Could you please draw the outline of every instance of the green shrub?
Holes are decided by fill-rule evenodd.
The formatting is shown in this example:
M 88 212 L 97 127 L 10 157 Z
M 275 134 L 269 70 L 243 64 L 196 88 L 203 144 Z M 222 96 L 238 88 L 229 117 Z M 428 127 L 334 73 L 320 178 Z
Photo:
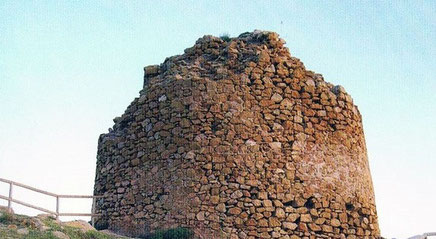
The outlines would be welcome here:
M 9 224 L 13 223 L 14 219 L 14 218 L 13 214 L 6 212 L 1 212 L 0 217 L 0 223 L 5 224 Z
M 96 231 L 87 231 L 85 234 L 84 238 L 89 239 L 112 239 L 113 237 L 103 233 Z
M 241 33 L 238 37 L 246 37 L 252 33 L 249 32 L 243 32 L 245 33 Z
M 224 41 L 229 42 L 231 39 L 229 34 L 227 33 L 222 34 L 220 35 L 220 39 L 222 39 Z
M 145 238 L 150 239 L 193 239 L 194 237 L 194 233 L 190 230 L 187 228 L 179 227 L 177 228 L 165 230 L 159 230 L 157 231 L 153 234 Z

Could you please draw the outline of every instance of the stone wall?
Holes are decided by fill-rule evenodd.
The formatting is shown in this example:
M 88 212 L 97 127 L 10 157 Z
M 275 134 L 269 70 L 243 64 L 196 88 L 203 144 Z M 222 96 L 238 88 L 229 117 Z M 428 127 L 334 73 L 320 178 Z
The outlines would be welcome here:
M 168 58 L 159 66 L 145 67 L 144 87 L 122 116 L 115 119 L 113 129 L 99 137 L 95 186 L 95 194 L 107 196 L 96 203 L 97 211 L 105 215 L 96 222 L 100 228 L 109 228 L 128 235 L 141 236 L 158 229 L 177 227 L 190 227 L 201 238 L 378 238 L 379 232 L 372 183 L 368 163 L 360 113 L 343 87 L 325 82 L 322 76 L 307 70 L 299 59 L 292 57 L 277 33 L 256 31 L 227 41 L 211 36 L 200 38 L 193 47 L 186 49 L 184 54 Z

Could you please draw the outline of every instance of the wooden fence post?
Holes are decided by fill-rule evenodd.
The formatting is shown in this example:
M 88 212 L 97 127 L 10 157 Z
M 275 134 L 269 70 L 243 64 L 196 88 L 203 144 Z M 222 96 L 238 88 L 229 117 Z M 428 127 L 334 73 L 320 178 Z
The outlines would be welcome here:
M 12 202 L 13 188 L 13 184 L 12 182 L 8 183 L 10 184 L 9 192 L 8 207 L 8 212 L 12 212 Z
M 56 196 L 56 219 L 59 220 L 59 196 Z

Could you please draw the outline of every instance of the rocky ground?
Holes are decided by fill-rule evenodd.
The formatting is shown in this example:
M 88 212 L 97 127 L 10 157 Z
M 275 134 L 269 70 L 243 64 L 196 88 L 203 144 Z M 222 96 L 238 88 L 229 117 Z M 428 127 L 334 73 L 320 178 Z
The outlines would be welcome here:
M 108 230 L 104 230 L 98 231 L 87 222 L 82 220 L 63 222 L 56 220 L 56 218 L 47 214 L 43 214 L 33 217 L 11 213 L 5 208 L 0 206 L 0 239 L 133 239 L 131 238 L 122 236 Z M 173 228 L 175 229 L 164 230 L 160 230 L 140 238 L 146 239 L 194 239 L 192 232 L 185 228 Z
M 108 231 L 98 231 L 88 223 L 80 220 L 67 222 L 62 222 L 51 216 L 50 215 L 42 214 L 35 217 L 31 217 L 10 213 L 0 207 L 0 238 L 5 239 L 14 238 L 37 239 L 104 239 L 127 238 L 112 233 Z

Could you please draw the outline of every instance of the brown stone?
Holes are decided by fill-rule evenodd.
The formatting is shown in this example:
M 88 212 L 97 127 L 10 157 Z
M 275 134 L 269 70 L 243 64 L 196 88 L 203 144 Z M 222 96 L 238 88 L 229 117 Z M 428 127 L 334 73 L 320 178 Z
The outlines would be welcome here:
M 212 204 L 218 204 L 220 200 L 219 196 L 211 196 L 211 199 L 210 200 Z
M 230 197 L 234 199 L 235 199 L 239 198 L 243 196 L 243 194 L 240 190 L 236 190 L 236 191 L 232 193 Z
M 265 50 L 264 50 L 260 52 L 259 57 L 258 59 L 259 63 L 263 63 L 266 64 L 270 62 L 270 57 L 267 51 Z
M 347 218 L 347 214 L 345 213 L 340 213 L 339 215 L 339 219 L 341 223 L 347 223 L 348 219 Z
M 246 183 L 247 185 L 252 186 L 257 186 L 259 182 L 257 181 L 259 180 L 247 180 Z
M 293 213 L 292 214 L 288 214 L 290 215 L 286 218 L 286 221 L 293 222 L 295 222 L 300 216 L 299 214 Z
M 159 72 L 159 66 L 157 65 L 152 65 L 144 67 L 144 75 L 149 77 L 150 76 L 157 75 Z
M 282 149 L 281 148 L 282 146 L 280 142 L 273 142 L 269 144 L 271 148 L 271 149 L 276 150 Z
M 274 102 L 272 100 L 266 99 L 262 99 L 260 102 L 260 106 L 265 107 L 267 107 L 273 104 Z
M 228 212 L 229 214 L 234 215 L 239 215 L 242 211 L 242 209 L 237 207 L 233 207 L 229 209 Z
M 131 165 L 134 166 L 135 166 L 139 165 L 140 161 L 139 159 L 134 159 L 131 161 Z
M 322 225 L 322 230 L 325 232 L 333 232 L 333 230 L 332 226 L 328 225 Z
M 279 219 L 275 217 L 269 217 L 268 222 L 269 222 L 269 226 L 272 227 L 280 227 L 281 225 L 281 223 Z
M 276 208 L 275 215 L 277 218 L 285 218 L 286 216 L 284 210 L 281 208 Z
M 220 212 L 226 212 L 226 207 L 224 203 L 220 203 L 216 206 L 216 210 Z
M 310 214 L 302 214 L 300 217 L 300 221 L 303 222 L 312 222 L 312 218 Z
M 283 226 L 285 229 L 294 230 L 299 226 L 295 223 L 291 222 L 283 222 Z
M 264 200 L 263 203 L 264 207 L 272 207 L 272 205 L 273 205 L 271 200 Z
M 257 224 L 256 220 L 252 219 L 248 219 L 250 220 L 247 220 L 245 224 L 248 226 L 256 226 Z
M 198 213 L 197 214 L 196 216 L 197 220 L 202 221 L 205 219 L 204 212 L 202 211 Z
M 318 232 L 316 231 L 321 231 L 321 227 L 318 225 L 314 223 L 309 223 L 308 225 L 310 230 L 311 229 L 313 231 Z
M 280 95 L 276 93 L 274 93 L 271 98 L 272 101 L 278 103 L 282 101 L 283 99 L 284 98 Z
M 339 227 L 341 224 L 339 220 L 334 218 L 335 219 L 331 219 L 331 221 L 330 225 L 334 227 Z
M 266 192 L 259 192 L 258 194 L 258 198 L 261 199 L 267 199 L 268 197 L 268 193 Z
M 305 232 L 308 232 L 308 228 L 306 223 L 300 222 L 298 226 L 298 230 Z
M 260 219 L 258 222 L 258 226 L 261 227 L 268 227 L 268 225 L 269 225 L 267 220 L 265 219 Z

